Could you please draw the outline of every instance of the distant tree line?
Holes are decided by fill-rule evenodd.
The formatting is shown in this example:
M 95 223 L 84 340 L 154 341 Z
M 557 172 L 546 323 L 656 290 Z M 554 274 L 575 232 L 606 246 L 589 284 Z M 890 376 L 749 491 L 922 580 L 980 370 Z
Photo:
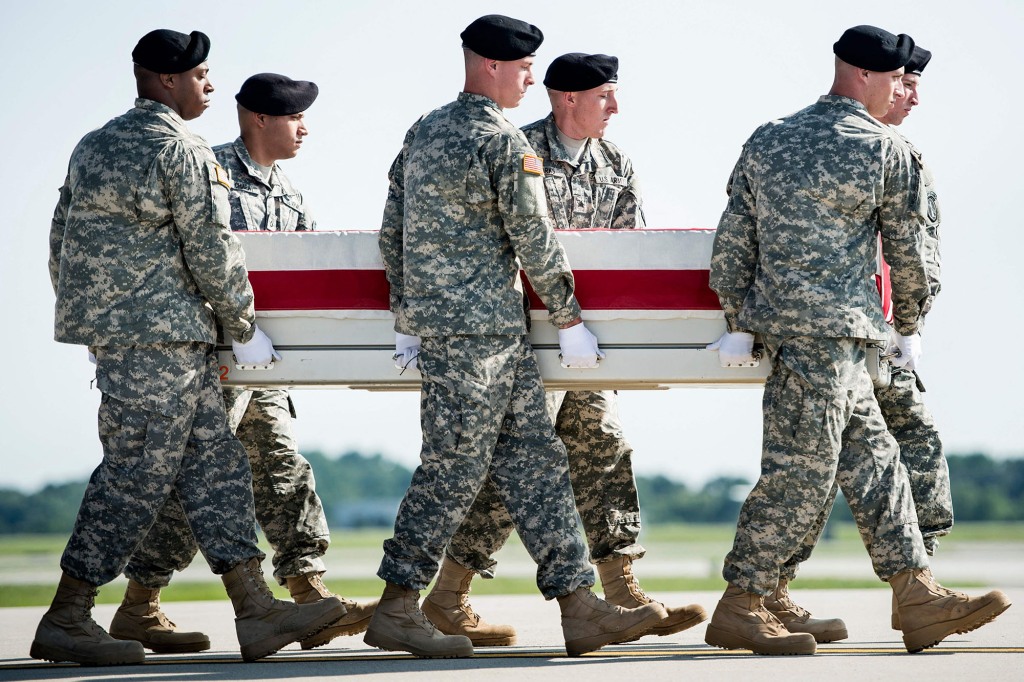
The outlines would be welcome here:
M 332 459 L 314 450 L 306 454 L 316 474 L 317 488 L 328 514 L 329 524 L 336 527 L 379 527 L 391 525 L 399 502 L 411 480 L 412 470 L 379 455 L 367 456 L 352 451 Z M 1024 521 L 1024 459 L 995 460 L 983 454 L 949 455 L 956 520 L 961 521 Z M 645 522 L 649 524 L 676 522 L 699 523 L 732 523 L 736 521 L 740 506 L 752 483 L 740 478 L 718 477 L 697 489 L 659 475 L 653 477 L 639 476 L 637 480 Z M 86 484 L 82 481 L 50 485 L 32 494 L 10 489 L 0 489 L 0 534 L 29 533 L 70 533 Z M 848 507 L 840 496 L 833 514 L 833 522 L 853 521 Z

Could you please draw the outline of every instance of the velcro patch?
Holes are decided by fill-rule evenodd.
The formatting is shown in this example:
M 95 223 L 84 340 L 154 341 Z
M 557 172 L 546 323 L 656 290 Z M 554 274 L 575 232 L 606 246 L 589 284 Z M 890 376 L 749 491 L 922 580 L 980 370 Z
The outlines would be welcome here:
M 232 185 L 229 173 L 220 165 L 215 163 L 213 164 L 214 176 L 213 181 L 222 185 L 229 190 L 232 189 Z
M 527 173 L 538 175 L 543 175 L 543 160 L 538 156 L 531 154 L 524 154 L 522 162 L 522 170 Z

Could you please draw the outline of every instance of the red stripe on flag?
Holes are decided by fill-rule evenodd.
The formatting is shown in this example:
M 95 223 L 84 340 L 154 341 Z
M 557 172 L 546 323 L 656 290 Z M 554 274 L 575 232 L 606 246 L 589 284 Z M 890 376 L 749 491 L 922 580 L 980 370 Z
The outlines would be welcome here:
M 709 274 L 708 270 L 575 270 L 576 294 L 582 308 L 590 310 L 720 310 L 717 296 L 708 286 Z M 383 270 L 295 270 L 291 271 L 250 271 L 249 276 L 254 289 L 257 310 L 385 310 L 389 308 L 388 286 Z M 527 284 L 533 308 L 543 310 L 543 304 Z
M 289 270 L 285 271 L 249 271 L 249 278 L 254 290 L 256 310 L 389 310 L 389 287 L 383 270 Z
M 646 270 L 573 270 L 576 286 L 576 296 L 582 308 L 588 310 L 720 310 L 719 297 L 709 288 L 709 270 Z M 543 309 L 543 304 L 527 282 L 532 308 Z

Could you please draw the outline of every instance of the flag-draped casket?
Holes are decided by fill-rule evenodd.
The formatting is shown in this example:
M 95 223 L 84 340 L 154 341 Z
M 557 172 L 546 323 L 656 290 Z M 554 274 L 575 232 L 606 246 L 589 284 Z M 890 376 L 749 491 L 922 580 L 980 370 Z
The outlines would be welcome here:
M 766 362 L 757 368 L 720 368 L 717 352 L 704 349 L 726 329 L 716 295 L 708 288 L 708 272 L 714 231 L 700 229 L 651 229 L 643 230 L 577 230 L 556 232 L 572 266 L 584 320 L 608 356 L 595 371 L 560 368 L 556 330 L 547 320 L 545 308 L 532 292 L 532 340 L 548 388 L 663 388 L 677 386 L 740 385 L 762 383 L 767 372 Z M 416 371 L 398 372 L 391 358 L 394 351 L 393 315 L 388 311 L 388 288 L 374 231 L 341 231 L 337 232 L 239 232 L 255 294 L 258 322 L 284 358 L 268 370 L 237 370 L 226 345 L 220 352 L 222 380 L 230 385 L 346 387 L 376 390 L 417 389 L 420 377 Z

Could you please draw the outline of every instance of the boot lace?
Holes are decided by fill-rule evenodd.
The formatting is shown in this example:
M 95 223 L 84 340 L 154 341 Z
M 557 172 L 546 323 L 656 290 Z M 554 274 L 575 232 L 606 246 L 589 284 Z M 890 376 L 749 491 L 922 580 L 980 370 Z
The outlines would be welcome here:
M 469 602 L 469 587 L 466 590 L 458 593 L 458 607 L 462 612 L 474 625 L 479 623 L 480 619 L 478 613 L 477 615 Z
M 87 595 L 81 595 L 80 600 L 76 600 L 76 604 L 79 609 L 76 620 L 80 623 L 80 628 L 90 635 L 97 637 L 103 637 L 107 632 L 95 622 L 91 616 L 91 612 L 95 605 L 96 592 L 91 592 Z
M 961 594 L 953 590 L 946 588 L 937 582 L 929 569 L 922 570 L 921 576 L 931 591 L 939 595 L 947 597 L 960 597 Z
M 419 606 L 418 593 L 412 592 L 405 597 L 407 601 L 407 612 L 414 622 L 428 631 L 428 634 L 432 636 L 436 630 L 436 626 L 425 616 Z
M 262 567 L 257 560 L 253 560 L 246 564 L 244 568 L 246 577 L 254 586 L 259 593 L 273 600 L 277 600 L 264 579 Z
M 640 585 L 636 577 L 632 572 L 630 567 L 627 566 L 624 572 L 624 578 L 626 587 L 630 594 L 639 602 L 644 605 L 656 601 L 648 596 Z
M 810 617 L 810 612 L 795 603 L 792 599 L 788 591 L 788 586 L 782 585 L 777 590 L 775 594 L 775 601 L 785 610 L 794 614 L 799 618 Z
M 319 593 L 322 598 L 326 598 L 334 595 L 324 584 L 320 573 L 312 573 L 306 575 L 309 583 L 314 590 Z
M 149 615 L 155 618 L 160 626 L 172 630 L 176 629 L 176 624 L 169 619 L 166 614 L 162 611 L 159 596 L 157 596 L 152 602 L 152 609 Z

